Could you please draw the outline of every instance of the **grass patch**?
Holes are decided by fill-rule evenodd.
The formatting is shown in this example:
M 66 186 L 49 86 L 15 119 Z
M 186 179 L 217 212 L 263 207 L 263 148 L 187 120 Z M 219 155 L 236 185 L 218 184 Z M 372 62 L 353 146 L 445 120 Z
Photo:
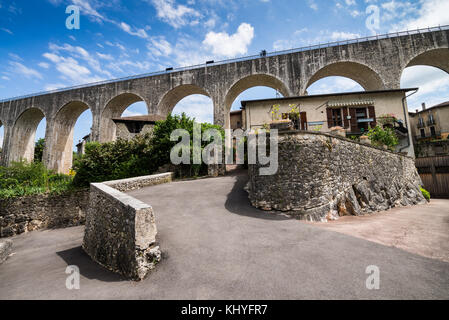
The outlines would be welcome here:
M 59 194 L 78 189 L 72 184 L 73 178 L 68 175 L 59 174 L 45 168 L 45 166 L 40 162 L 27 163 L 23 161 L 21 162 L 14 162 L 8 167 L 0 167 L 0 199 L 5 199 L 30 195 L 50 193 L 51 194 Z

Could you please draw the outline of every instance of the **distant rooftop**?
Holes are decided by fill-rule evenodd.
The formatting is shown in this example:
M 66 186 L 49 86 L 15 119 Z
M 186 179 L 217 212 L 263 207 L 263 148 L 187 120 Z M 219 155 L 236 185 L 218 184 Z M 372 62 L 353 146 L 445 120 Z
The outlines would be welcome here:
M 112 120 L 115 122 L 123 122 L 121 123 L 128 122 L 144 122 L 153 123 L 157 121 L 165 120 L 166 118 L 167 117 L 155 114 L 153 115 L 145 115 L 137 116 L 125 117 L 113 118 Z
M 447 101 L 442 103 L 423 109 L 416 112 L 408 112 L 413 115 L 421 113 L 432 109 L 439 108 L 449 107 L 449 101 Z

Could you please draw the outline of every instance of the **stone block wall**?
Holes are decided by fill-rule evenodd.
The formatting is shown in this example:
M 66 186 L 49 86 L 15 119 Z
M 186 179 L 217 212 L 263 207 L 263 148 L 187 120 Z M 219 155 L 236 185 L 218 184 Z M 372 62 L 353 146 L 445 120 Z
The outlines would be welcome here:
M 30 231 L 47 228 L 59 228 L 80 225 L 84 223 L 85 219 L 85 215 L 89 202 L 89 189 L 72 192 L 58 195 L 54 194 L 41 194 L 0 200 L 0 237 L 8 237 Z
M 280 210 L 301 219 L 316 221 L 324 221 L 344 215 L 361 215 L 394 207 L 427 203 L 420 191 L 421 181 L 412 158 L 362 144 L 340 137 L 327 134 L 301 131 L 279 132 L 279 166 L 276 175 L 263 176 L 259 175 L 259 165 L 250 165 L 248 191 L 252 205 L 263 210 Z
M 83 243 L 83 249 L 93 260 L 112 271 L 134 280 L 142 280 L 150 270 L 154 269 L 161 256 L 160 250 L 156 240 L 157 231 L 154 212 L 151 206 L 123 193 L 130 190 L 162 183 L 171 182 L 174 173 L 165 173 L 152 176 L 148 176 L 122 180 L 91 184 L 89 209 L 86 216 L 86 225 Z

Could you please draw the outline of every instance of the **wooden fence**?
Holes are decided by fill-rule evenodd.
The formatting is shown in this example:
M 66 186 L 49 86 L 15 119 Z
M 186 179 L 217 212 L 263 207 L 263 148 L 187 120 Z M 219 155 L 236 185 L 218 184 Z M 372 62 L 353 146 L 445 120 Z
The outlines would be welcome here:
M 432 197 L 439 198 L 449 198 L 449 156 L 437 156 L 433 157 L 417 158 L 416 161 L 416 166 L 424 185 L 424 188 L 428 190 Z

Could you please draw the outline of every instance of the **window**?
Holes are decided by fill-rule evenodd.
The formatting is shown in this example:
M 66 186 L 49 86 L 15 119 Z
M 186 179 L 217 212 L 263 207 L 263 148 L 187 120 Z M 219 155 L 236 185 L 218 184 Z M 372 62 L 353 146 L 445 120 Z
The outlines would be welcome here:
M 359 131 L 363 133 L 363 132 L 368 131 L 368 122 L 364 122 L 360 121 L 368 118 L 367 115 L 367 109 L 365 108 L 357 108 L 356 111 L 356 116 L 357 124 Z
M 332 121 L 334 125 L 335 126 L 339 126 L 343 127 L 343 125 L 341 109 L 332 109 Z
M 430 127 L 431 135 L 433 137 L 437 136 L 436 135 L 435 127 Z
M 425 132 L 425 130 L 423 129 L 420 130 L 421 136 L 421 138 L 425 138 L 426 137 Z
M 424 122 L 423 118 L 420 117 L 418 120 L 418 127 L 424 127 Z

